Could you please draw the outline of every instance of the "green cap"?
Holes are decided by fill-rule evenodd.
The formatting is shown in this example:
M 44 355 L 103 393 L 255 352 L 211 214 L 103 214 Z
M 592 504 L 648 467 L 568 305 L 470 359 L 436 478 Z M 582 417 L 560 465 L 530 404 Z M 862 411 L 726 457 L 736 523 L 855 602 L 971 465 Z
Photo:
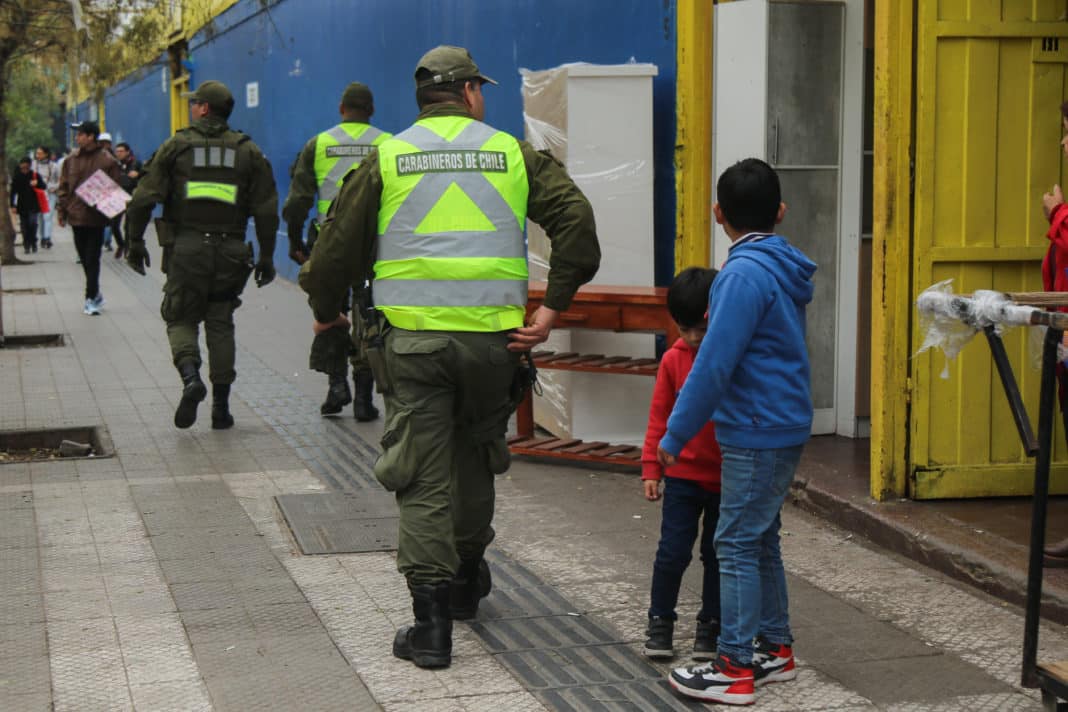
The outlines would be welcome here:
M 362 83 L 358 82 L 352 82 L 344 90 L 341 100 L 341 105 L 347 108 L 364 109 L 369 111 L 373 111 L 373 96 L 369 87 Z
M 194 92 L 188 92 L 184 95 L 191 100 L 208 104 L 212 109 L 228 115 L 234 106 L 234 97 L 224 83 L 214 80 L 208 80 L 201 83 Z
M 466 48 L 445 45 L 441 45 L 429 51 L 420 59 L 415 72 L 417 88 L 438 84 L 471 79 L 478 79 L 482 82 L 497 85 L 496 81 L 482 74 Z M 420 75 L 427 71 L 430 75 L 420 80 Z

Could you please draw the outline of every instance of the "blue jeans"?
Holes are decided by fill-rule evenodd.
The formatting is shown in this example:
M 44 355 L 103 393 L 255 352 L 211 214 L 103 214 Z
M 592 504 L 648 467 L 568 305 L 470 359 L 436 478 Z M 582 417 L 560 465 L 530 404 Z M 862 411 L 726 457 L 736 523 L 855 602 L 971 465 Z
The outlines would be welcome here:
M 702 592 L 702 606 L 697 619 L 706 622 L 720 619 L 720 574 L 713 542 L 719 515 L 720 497 L 718 493 L 710 492 L 694 481 L 669 476 L 664 478 L 661 534 L 653 570 L 649 615 L 677 621 L 676 607 L 683 574 L 691 560 L 701 518 L 703 513 L 704 523 L 701 539 L 700 553 L 704 568 Z
M 781 557 L 779 531 L 781 527 L 780 512 L 800 458 L 803 446 L 763 450 L 735 448 L 720 444 L 723 457 L 720 516 L 715 538 L 715 546 L 719 561 L 722 610 L 718 650 L 747 665 L 752 662 L 754 638 L 759 634 L 770 642 L 790 645 L 793 641 L 789 624 L 787 587 Z

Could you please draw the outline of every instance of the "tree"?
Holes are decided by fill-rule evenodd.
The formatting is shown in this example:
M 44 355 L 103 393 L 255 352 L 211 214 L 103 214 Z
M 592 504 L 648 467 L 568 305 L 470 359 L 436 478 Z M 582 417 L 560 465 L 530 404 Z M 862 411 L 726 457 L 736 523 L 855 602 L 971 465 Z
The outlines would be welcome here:
M 9 172 L 14 170 L 19 159 L 31 153 L 39 145 L 51 146 L 54 142 L 52 133 L 53 115 L 58 106 L 58 101 L 39 66 L 30 62 L 25 62 L 26 66 L 18 67 L 13 71 L 11 85 L 8 89 L 4 108 L 7 118 L 9 129 L 4 148 L 8 163 L 3 168 Z
M 68 63 L 78 71 L 72 73 L 99 98 L 105 88 L 119 79 L 127 67 L 134 66 L 149 52 L 159 52 L 164 25 L 161 13 L 147 11 L 155 4 L 145 0 L 0 0 L 0 166 L 7 171 L 9 139 L 14 128 L 12 121 L 20 118 L 18 103 L 19 88 L 29 81 L 33 73 L 45 67 L 60 67 Z M 2 210 L 4 217 L 0 219 L 0 265 L 16 263 L 14 244 L 14 228 L 8 210 Z M 0 180 L 0 206 L 9 204 L 8 179 Z M 17 131 L 26 130 L 20 121 Z

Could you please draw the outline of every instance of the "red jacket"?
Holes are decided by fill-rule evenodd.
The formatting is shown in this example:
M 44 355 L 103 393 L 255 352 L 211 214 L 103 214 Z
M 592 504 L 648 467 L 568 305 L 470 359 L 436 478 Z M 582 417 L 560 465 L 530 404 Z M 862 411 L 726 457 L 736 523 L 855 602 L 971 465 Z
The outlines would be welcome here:
M 1068 291 L 1068 274 L 1066 270 L 1068 266 L 1068 205 L 1062 204 L 1054 208 L 1050 215 L 1050 228 L 1047 234 L 1051 244 L 1043 261 L 1042 275 L 1044 291 Z M 1060 307 L 1059 311 L 1068 311 L 1067 307 Z M 1049 264 L 1052 256 L 1054 264 Z
M 660 363 L 650 407 L 649 417 L 642 458 L 642 480 L 658 480 L 665 474 L 657 459 L 657 447 L 666 430 L 667 422 L 679 392 L 693 365 L 696 354 L 680 337 L 664 355 Z M 668 476 L 700 482 L 707 489 L 714 492 L 720 491 L 722 457 L 716 438 L 713 424 L 710 420 L 681 451 L 675 464 L 666 471 Z

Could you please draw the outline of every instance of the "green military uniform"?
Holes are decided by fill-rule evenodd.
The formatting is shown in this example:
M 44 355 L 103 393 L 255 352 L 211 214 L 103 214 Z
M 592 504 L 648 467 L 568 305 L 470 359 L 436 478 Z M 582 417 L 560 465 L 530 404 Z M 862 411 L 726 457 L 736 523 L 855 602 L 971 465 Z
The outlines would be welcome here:
M 183 398 L 189 395 L 187 376 L 198 381 L 201 358 L 198 343 L 198 323 L 204 322 L 211 382 L 215 385 L 216 402 L 236 378 L 233 314 L 249 276 L 255 271 L 260 287 L 274 278 L 273 255 L 278 225 L 278 198 L 271 166 L 259 148 L 245 134 L 229 129 L 225 118 L 230 110 L 216 112 L 216 99 L 230 94 L 219 82 L 205 82 L 197 92 L 209 96 L 200 103 L 208 103 L 214 112 L 194 121 L 191 126 L 176 133 L 157 150 L 126 211 L 131 248 L 128 260 L 135 269 L 143 270 L 140 260 L 148 255 L 142 240 L 155 203 L 163 203 L 163 217 L 156 227 L 163 253 L 163 269 L 167 276 L 161 308 L 175 364 L 187 385 Z M 260 258 L 253 266 L 253 249 L 245 240 L 248 217 L 254 218 Z M 212 419 L 214 428 L 233 425 L 227 409 L 223 420 Z M 191 403 L 193 420 L 197 407 Z
M 317 227 L 313 224 L 306 247 L 302 242 L 303 225 L 314 204 L 320 219 L 325 217 L 345 177 L 372 149 L 391 135 L 359 119 L 369 118 L 374 109 L 372 94 L 368 86 L 353 81 L 346 87 L 341 100 L 342 122 L 310 139 L 305 145 L 293 167 L 290 188 L 282 212 L 289 234 L 291 258 L 297 259 L 297 252 L 309 253 L 315 246 L 311 236 Z M 314 336 L 309 356 L 309 368 L 330 375 L 330 388 L 320 411 L 325 415 L 337 414 L 351 399 L 347 384 L 346 361 L 351 359 L 356 389 L 355 417 L 362 421 L 377 419 L 378 413 L 372 403 L 373 380 L 360 339 L 360 319 L 353 318 L 350 334 L 339 326 Z M 364 298 L 364 282 L 353 285 L 353 301 L 360 303 Z M 339 309 L 346 313 L 350 307 L 348 294 Z
M 388 382 L 379 385 L 393 391 L 384 396 L 387 408 L 383 450 L 374 471 L 385 487 L 396 492 L 400 511 L 398 567 L 410 582 L 427 583 L 452 578 L 461 560 L 479 558 L 493 538 L 494 475 L 507 469 L 506 427 L 512 410 L 510 387 L 516 372 L 517 355 L 507 350 L 508 330 L 523 324 L 522 316 L 491 331 L 424 330 L 411 320 L 388 330 L 385 342 Z M 379 226 L 379 205 L 384 189 L 378 154 L 373 153 L 349 176 L 325 223 L 312 259 L 302 269 L 298 283 L 308 294 L 317 321 L 329 322 L 337 315 L 337 301 L 354 279 L 370 274 Z M 544 228 L 551 239 L 552 253 L 545 305 L 555 310 L 566 310 L 577 288 L 594 276 L 601 259 L 591 206 L 559 162 L 518 140 L 528 186 L 525 214 Z M 461 105 L 441 104 L 426 108 L 418 118 L 470 117 Z M 380 282 L 375 281 L 375 303 L 382 312 L 379 291 Z
M 329 131 L 321 133 L 308 141 L 302 150 L 295 165 L 289 192 L 282 210 L 282 217 L 288 226 L 302 226 L 314 204 L 320 216 L 324 218 L 344 176 L 358 165 L 359 160 L 331 167 L 327 157 L 330 146 L 322 145 L 329 142 L 331 133 L 345 132 L 353 145 L 365 147 L 369 150 L 391 136 L 365 123 L 357 122 L 342 122 Z M 308 366 L 314 370 L 329 374 L 344 370 L 345 359 L 350 356 L 354 371 L 366 370 L 367 365 L 359 346 L 358 319 L 354 319 L 351 340 L 341 329 L 332 329 L 314 338 Z M 339 166 L 344 172 L 339 176 L 332 175 Z M 336 184 L 333 191 L 323 190 L 331 184 Z M 323 194 L 330 196 L 323 200 Z M 320 201 L 314 200 L 318 194 Z
M 523 327 L 528 279 L 524 229 L 528 217 L 543 227 L 553 244 L 545 307 L 565 310 L 579 286 L 594 276 L 601 259 L 591 205 L 558 162 L 527 144 L 482 123 L 481 84 L 493 81 L 480 73 L 466 49 L 442 46 L 423 55 L 416 70 L 416 98 L 422 109 L 415 125 L 377 147 L 347 178 L 325 221 L 314 255 L 299 274 L 318 323 L 332 323 L 338 316 L 337 306 L 349 285 L 373 276 L 374 305 L 381 317 L 371 326 L 369 358 L 387 407 L 382 452 L 374 468 L 377 479 L 396 495 L 400 513 L 397 567 L 407 578 L 416 622 L 397 631 L 392 654 L 424 668 L 451 664 L 452 620 L 473 617 L 492 584 L 483 553 L 493 538 L 494 475 L 508 470 L 507 421 L 516 404 L 514 384 L 519 377 L 518 354 L 508 349 L 510 331 Z M 542 334 L 518 334 L 524 341 Z

